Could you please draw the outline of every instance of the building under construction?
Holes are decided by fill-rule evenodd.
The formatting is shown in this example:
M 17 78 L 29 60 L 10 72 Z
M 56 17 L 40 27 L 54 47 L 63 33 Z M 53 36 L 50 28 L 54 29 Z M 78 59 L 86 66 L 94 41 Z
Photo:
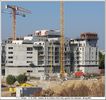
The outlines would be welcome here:
M 4 55 L 6 56 L 5 61 L 5 74 L 6 76 L 12 73 L 14 75 L 16 75 L 25 73 L 29 74 L 27 73 L 31 72 L 29 73 L 33 76 L 39 76 L 37 77 L 43 76 L 48 73 L 60 73 L 60 50 L 60 38 L 61 38 L 59 30 L 38 30 L 40 31 L 35 31 L 33 35 L 25 36 L 23 39 L 19 40 L 12 40 L 12 41 L 5 44 L 5 50 Z M 65 41 L 64 44 L 64 68 L 65 72 L 69 73 L 77 71 L 79 69 L 86 73 L 98 73 L 99 69 L 98 68 L 98 57 L 97 38 L 97 34 L 95 33 L 83 33 L 79 39 L 69 39 L 65 38 L 64 41 Z

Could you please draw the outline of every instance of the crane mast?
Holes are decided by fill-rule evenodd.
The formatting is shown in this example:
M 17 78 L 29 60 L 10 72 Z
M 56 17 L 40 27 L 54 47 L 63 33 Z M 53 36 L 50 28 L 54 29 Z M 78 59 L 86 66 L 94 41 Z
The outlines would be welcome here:
M 15 7 L 13 8 L 12 9 L 12 28 L 13 26 L 12 31 L 12 36 L 13 40 L 16 40 L 16 11 Z
M 64 69 L 64 5 L 63 0 L 61 0 L 60 3 L 60 36 L 61 34 L 60 41 L 60 76 L 63 77 L 64 77 L 65 72 Z

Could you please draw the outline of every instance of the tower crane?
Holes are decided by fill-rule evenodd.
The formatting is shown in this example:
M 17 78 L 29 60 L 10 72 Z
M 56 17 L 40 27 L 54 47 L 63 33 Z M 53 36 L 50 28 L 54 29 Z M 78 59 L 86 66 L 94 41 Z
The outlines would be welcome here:
M 65 73 L 64 68 L 64 5 L 63 0 L 61 0 L 60 3 L 60 36 L 61 34 L 60 41 L 60 77 L 64 77 Z
M 31 15 L 31 11 L 28 10 L 24 8 L 13 5 L 6 5 L 5 7 L 6 9 L 10 9 L 12 10 L 7 12 L 3 11 L 1 12 L 3 13 L 7 13 L 12 15 L 12 39 L 15 40 L 16 40 L 16 15 L 19 15 L 23 17 L 26 17 L 26 13 L 30 13 Z

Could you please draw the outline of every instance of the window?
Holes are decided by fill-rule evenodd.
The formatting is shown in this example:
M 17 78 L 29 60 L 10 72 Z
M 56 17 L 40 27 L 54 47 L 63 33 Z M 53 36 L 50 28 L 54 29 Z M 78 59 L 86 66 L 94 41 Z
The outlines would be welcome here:
M 55 63 L 59 63 L 59 60 L 58 60 L 56 61 L 55 62 Z
M 5 69 L 2 69 L 2 75 L 5 75 Z
M 76 48 L 76 51 L 80 50 L 78 49 L 80 48 Z
M 31 63 L 31 61 L 27 61 L 27 63 Z
M 28 73 L 29 71 L 29 73 L 34 71 L 30 70 L 27 70 Z
M 31 47 L 27 47 L 27 51 L 32 51 L 34 49 Z
M 85 43 L 82 45 L 85 46 Z
M 97 56 L 97 52 L 96 50 L 96 54 Z
M 10 59 L 11 59 L 14 57 L 12 56 L 7 57 Z
M 27 54 L 32 54 L 32 52 L 27 52 Z
M 8 49 L 13 49 L 13 47 L 8 47 Z
M 13 63 L 13 61 L 8 61 L 8 63 Z
M 58 52 L 59 52 L 59 47 L 55 47 L 55 51 Z
M 82 45 L 80 42 L 79 44 L 80 48 Z
M 8 52 L 8 54 L 13 54 L 13 52 Z
M 33 58 L 30 56 L 26 57 L 29 58 Z
M 44 70 L 38 70 L 38 72 L 44 72 Z
M 2 75 L 5 75 L 5 69 L 2 69 Z
M 79 61 L 77 61 L 77 64 L 79 64 Z

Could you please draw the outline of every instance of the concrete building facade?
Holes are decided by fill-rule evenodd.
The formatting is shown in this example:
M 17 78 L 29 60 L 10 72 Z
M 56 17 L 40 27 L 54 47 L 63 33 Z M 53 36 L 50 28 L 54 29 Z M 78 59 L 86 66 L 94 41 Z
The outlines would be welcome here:
M 50 68 L 52 65 L 52 72 L 55 73 L 59 73 L 60 71 L 60 32 L 57 30 L 42 30 L 34 32 L 34 35 L 26 36 L 23 39 L 19 40 L 15 40 L 11 42 L 6 43 L 5 46 L 5 52 L 6 56 L 5 61 L 5 69 L 6 77 L 11 72 L 15 74 L 13 75 L 17 75 L 17 72 L 21 74 L 26 72 L 28 75 L 28 70 L 32 69 L 31 70 L 32 77 L 33 75 L 38 76 L 36 77 L 46 74 L 50 72 Z M 65 37 L 64 50 L 64 67 L 66 72 L 68 73 L 73 72 L 79 69 L 87 73 L 98 73 L 98 57 L 97 38 L 97 34 L 93 33 L 82 33 L 79 39 L 66 39 Z M 40 74 L 39 72 L 42 68 L 42 73 Z M 39 73 L 38 75 L 34 74 L 36 73 Z M 16 72 L 14 71 L 18 71 Z
M 99 73 L 98 60 L 99 60 L 98 56 L 99 56 L 98 52 L 97 43 L 98 38 L 96 33 L 85 33 L 81 34 L 81 35 L 79 39 L 76 39 L 70 40 L 70 47 L 72 51 L 71 52 L 72 56 L 71 54 L 72 58 L 71 56 L 72 59 L 71 60 L 71 65 L 74 66 L 74 71 L 77 71 L 79 69 L 86 73 Z
M 11 73 L 11 67 L 12 69 L 17 68 L 17 72 L 19 72 L 21 73 L 22 71 L 18 71 L 23 68 L 27 70 L 30 67 L 32 69 L 33 66 L 33 71 L 32 71 L 33 73 L 35 69 L 44 68 L 44 73 L 48 73 L 50 72 L 50 68 L 52 65 L 52 72 L 55 73 L 59 73 L 60 71 L 60 34 L 58 30 L 57 31 L 51 30 L 47 31 L 49 30 L 44 31 L 44 29 L 42 33 L 42 31 L 36 31 L 34 36 L 23 37 L 25 38 L 22 40 L 15 40 L 11 42 L 13 43 L 6 43 L 5 47 L 6 55 L 6 65 L 5 63 L 6 69 L 6 75 L 8 75 L 10 71 Z M 65 69 L 69 74 L 70 72 L 70 59 L 68 54 L 67 56 L 67 52 L 69 52 L 69 49 L 67 49 L 67 46 L 69 46 L 69 42 L 66 42 L 65 45 L 66 45 L 65 50 L 65 65 Z M 15 72 L 12 72 L 16 74 L 13 75 L 18 75 Z M 23 73 L 25 73 L 25 72 L 24 70 Z

